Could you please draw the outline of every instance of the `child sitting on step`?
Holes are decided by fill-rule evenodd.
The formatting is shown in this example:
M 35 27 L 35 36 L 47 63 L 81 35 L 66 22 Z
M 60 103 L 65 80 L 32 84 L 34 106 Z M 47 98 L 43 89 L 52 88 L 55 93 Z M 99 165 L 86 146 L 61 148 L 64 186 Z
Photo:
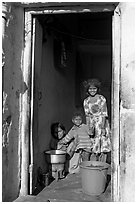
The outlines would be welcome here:
M 51 127 L 51 133 L 52 137 L 50 141 L 50 149 L 53 150 L 59 150 L 57 149 L 65 151 L 67 150 L 67 146 L 69 145 L 65 145 L 65 144 L 60 147 L 59 142 L 64 136 L 65 138 L 66 132 L 64 125 L 58 122 L 56 122 L 52 124 Z

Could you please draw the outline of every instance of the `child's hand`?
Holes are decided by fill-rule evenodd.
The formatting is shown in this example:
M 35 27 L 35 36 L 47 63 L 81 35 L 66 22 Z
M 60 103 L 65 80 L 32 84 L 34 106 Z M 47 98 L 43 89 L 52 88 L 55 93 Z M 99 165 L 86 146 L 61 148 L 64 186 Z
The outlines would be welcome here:
M 57 145 L 57 149 L 60 150 L 63 146 L 63 144 L 62 143 L 58 143 Z
M 59 149 L 65 144 L 61 141 L 63 140 L 60 140 L 57 145 L 57 148 Z
M 63 141 L 63 139 L 62 139 L 60 140 L 59 140 L 58 144 L 62 145 L 66 143 Z
M 95 136 L 94 134 L 91 135 L 90 133 L 89 136 L 92 140 Z
M 104 128 L 101 130 L 101 134 L 105 136 L 106 134 L 106 132 Z
M 92 135 L 94 134 L 94 127 L 93 126 L 89 128 L 89 134 Z

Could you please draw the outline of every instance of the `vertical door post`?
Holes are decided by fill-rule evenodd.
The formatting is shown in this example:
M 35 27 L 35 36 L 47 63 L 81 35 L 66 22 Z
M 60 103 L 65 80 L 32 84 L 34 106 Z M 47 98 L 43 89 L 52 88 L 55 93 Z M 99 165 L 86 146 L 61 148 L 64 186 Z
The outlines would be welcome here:
M 120 146 L 120 116 L 119 107 L 120 101 L 119 97 L 120 81 L 120 15 L 119 8 L 117 7 L 114 12 L 114 15 L 112 21 L 112 42 L 113 40 L 112 47 L 113 57 L 112 62 L 113 60 L 112 67 L 112 120 L 111 118 L 112 124 L 112 183 L 111 188 L 112 195 L 111 193 L 112 199 L 112 201 L 114 201 L 118 202 L 119 200 L 119 184 L 120 174 L 119 176 L 120 160 L 119 154 Z
M 21 196 L 25 196 L 28 195 L 28 190 L 29 170 L 29 145 L 30 121 L 30 86 L 31 60 L 31 46 L 32 30 L 31 15 L 29 12 L 25 12 L 25 32 L 24 41 L 25 39 L 24 46 L 24 52 L 23 67 L 23 71 L 22 69 L 24 83 L 26 87 L 26 91 L 22 94 L 20 104 L 21 102 L 20 119 L 20 126 L 21 144 L 21 185 L 20 194 Z

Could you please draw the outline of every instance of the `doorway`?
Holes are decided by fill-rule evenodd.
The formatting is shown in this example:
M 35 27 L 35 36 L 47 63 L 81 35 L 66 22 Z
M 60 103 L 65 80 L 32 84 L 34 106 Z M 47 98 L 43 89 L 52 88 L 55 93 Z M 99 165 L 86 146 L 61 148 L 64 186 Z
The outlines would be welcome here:
M 33 170 L 31 179 L 33 182 L 31 191 L 33 192 L 37 185 L 38 169 L 41 168 L 45 173 L 47 169 L 43 152 L 49 149 L 49 143 L 51 135 L 50 131 L 50 127 L 53 122 L 59 122 L 63 123 L 68 131 L 71 126 L 71 118 L 74 111 L 78 109 L 83 110 L 83 101 L 86 96 L 83 84 L 84 80 L 91 78 L 99 78 L 102 84 L 101 94 L 105 96 L 107 100 L 109 119 L 111 125 L 111 95 L 112 73 L 112 18 L 113 12 L 112 12 L 89 13 L 89 12 L 70 14 L 72 13 L 58 14 L 50 14 L 38 15 L 33 19 L 35 22 L 33 29 L 34 33 L 35 33 L 33 41 L 33 65 L 34 72 L 33 74 L 34 80 L 32 89 L 33 101 L 32 105 L 33 109 L 32 140 L 30 145 L 32 150 L 30 160 L 33 159 Z
M 119 35 L 115 42 L 115 37 L 111 38 L 115 34 L 119 34 L 119 27 L 114 25 L 119 22 L 118 12 L 114 13 L 116 5 L 104 5 L 100 4 L 92 7 L 88 6 L 88 13 L 84 6 L 70 8 L 66 7 L 48 10 L 42 8 L 39 10 L 26 10 L 25 17 L 25 24 L 26 34 L 25 39 L 26 43 L 24 59 L 24 73 L 27 72 L 31 76 L 30 80 L 31 88 L 31 103 L 30 108 L 31 112 L 30 116 L 31 120 L 30 131 L 29 165 L 30 185 L 29 194 L 33 194 L 37 180 L 37 170 L 39 166 L 46 171 L 45 160 L 43 152 L 44 150 L 48 149 L 50 138 L 50 123 L 59 120 L 64 123 L 68 130 L 71 126 L 71 118 L 73 111 L 77 108 L 82 108 L 82 101 L 85 96 L 81 82 L 86 79 L 93 76 L 99 78 L 102 82 L 102 94 L 107 97 L 109 115 L 109 119 L 112 126 L 114 138 L 113 141 L 113 153 L 112 164 L 115 170 L 113 173 L 112 186 L 112 197 L 118 198 L 118 175 L 119 157 L 118 153 L 119 137 L 118 131 L 119 95 L 118 97 L 119 89 L 119 73 L 118 71 L 119 67 L 117 63 L 119 62 L 119 44 Z M 22 169 L 23 174 L 25 175 L 22 181 L 22 192 L 27 190 L 28 177 L 25 170 Z M 27 164 L 27 157 L 23 157 L 23 163 Z M 23 100 L 29 100 L 30 95 L 26 95 Z M 112 62 L 112 58 L 118 58 L 113 63 Z M 113 48 L 113 57 L 112 54 L 112 46 Z M 114 80 L 118 83 L 114 84 Z M 114 105 L 115 103 L 115 113 L 114 110 Z M 118 48 L 116 52 L 116 47 Z

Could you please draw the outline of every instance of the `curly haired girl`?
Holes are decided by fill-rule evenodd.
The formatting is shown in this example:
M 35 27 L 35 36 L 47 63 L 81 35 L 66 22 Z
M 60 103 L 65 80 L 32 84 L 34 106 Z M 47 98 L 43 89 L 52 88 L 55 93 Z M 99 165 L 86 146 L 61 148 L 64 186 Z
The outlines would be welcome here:
M 110 132 L 109 124 L 108 119 L 108 115 L 106 99 L 103 95 L 99 94 L 99 89 L 101 84 L 99 80 L 97 79 L 90 79 L 84 82 L 84 83 L 88 96 L 84 101 L 83 103 L 85 115 L 86 117 L 86 123 L 89 127 L 90 128 L 94 129 L 93 140 L 92 155 L 92 159 L 97 160 L 104 161 L 105 163 L 106 159 L 107 153 L 111 151 Z

